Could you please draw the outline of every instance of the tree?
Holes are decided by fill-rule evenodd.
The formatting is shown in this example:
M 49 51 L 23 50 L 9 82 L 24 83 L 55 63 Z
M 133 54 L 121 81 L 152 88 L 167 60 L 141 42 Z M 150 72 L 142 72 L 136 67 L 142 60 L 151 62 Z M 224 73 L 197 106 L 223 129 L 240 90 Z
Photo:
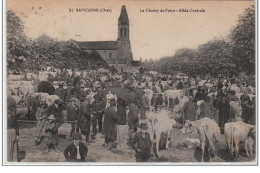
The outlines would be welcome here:
M 232 31 L 230 35 L 232 46 L 232 51 L 234 55 L 237 64 L 241 71 L 245 71 L 249 74 L 255 74 L 255 10 L 254 6 L 250 6 L 252 7 L 245 9 L 244 14 L 240 16 L 235 27 Z

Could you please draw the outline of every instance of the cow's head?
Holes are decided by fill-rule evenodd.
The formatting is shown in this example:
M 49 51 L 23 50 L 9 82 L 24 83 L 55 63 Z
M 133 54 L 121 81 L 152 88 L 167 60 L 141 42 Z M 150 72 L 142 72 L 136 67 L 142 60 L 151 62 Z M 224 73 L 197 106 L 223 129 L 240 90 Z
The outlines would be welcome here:
M 249 136 L 255 140 L 256 138 L 256 130 L 255 126 L 251 125 L 253 126 L 251 127 L 249 132 Z
M 192 132 L 192 123 L 188 120 L 187 119 L 182 129 L 181 130 L 182 134 L 187 134 Z

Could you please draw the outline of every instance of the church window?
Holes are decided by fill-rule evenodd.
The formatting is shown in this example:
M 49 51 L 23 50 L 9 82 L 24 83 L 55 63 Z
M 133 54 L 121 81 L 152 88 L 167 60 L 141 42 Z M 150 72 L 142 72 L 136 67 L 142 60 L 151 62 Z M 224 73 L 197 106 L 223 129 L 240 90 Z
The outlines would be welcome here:
M 112 53 L 110 51 L 110 60 L 112 57 Z
M 121 38 L 123 35 L 123 29 L 121 27 L 120 32 Z
M 124 35 L 126 38 L 126 27 L 124 30 Z

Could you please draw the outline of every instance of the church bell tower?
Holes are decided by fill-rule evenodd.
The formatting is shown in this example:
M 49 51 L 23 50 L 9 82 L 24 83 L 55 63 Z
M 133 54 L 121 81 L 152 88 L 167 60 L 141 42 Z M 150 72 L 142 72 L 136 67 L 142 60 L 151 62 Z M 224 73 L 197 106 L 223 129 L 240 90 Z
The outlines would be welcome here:
M 126 6 L 124 4 L 121 9 L 121 13 L 118 19 L 118 40 L 129 40 L 129 22 L 128 15 L 126 10 Z

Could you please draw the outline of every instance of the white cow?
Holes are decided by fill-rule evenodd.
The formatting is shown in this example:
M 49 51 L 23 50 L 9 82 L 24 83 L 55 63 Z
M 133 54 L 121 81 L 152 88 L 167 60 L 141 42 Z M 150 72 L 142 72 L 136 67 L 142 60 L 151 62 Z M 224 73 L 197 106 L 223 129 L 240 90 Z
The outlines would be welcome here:
M 239 102 L 233 101 L 232 101 L 228 104 L 230 104 L 230 111 L 231 117 L 235 119 L 235 118 L 240 117 L 241 117 L 242 113 L 242 108 Z
M 220 129 L 216 122 L 213 120 L 207 117 L 205 117 L 201 119 L 196 121 L 191 121 L 187 120 L 181 131 L 184 134 L 190 133 L 194 131 L 198 132 L 200 141 L 200 145 L 202 150 L 202 155 L 201 162 L 204 161 L 204 157 L 205 147 L 208 146 L 208 152 L 210 160 L 211 161 L 210 155 L 210 151 L 215 151 L 215 144 L 219 141 L 220 137 Z
M 239 144 L 242 142 L 249 143 L 250 140 L 248 138 L 251 136 L 255 136 L 255 126 L 253 125 L 247 124 L 241 121 L 236 121 L 238 122 L 234 122 L 226 123 L 224 126 L 224 132 L 228 148 L 230 150 L 231 154 L 235 154 L 235 158 L 236 160 L 239 155 Z M 246 151 L 248 156 L 249 157 L 248 151 Z
M 164 93 L 164 94 L 166 98 L 168 103 L 167 104 L 167 109 L 169 109 L 169 107 L 170 99 L 174 99 L 173 100 L 177 98 L 180 100 L 178 101 L 181 101 L 184 95 L 183 91 L 181 90 L 166 90 Z
M 176 125 L 176 121 L 173 119 L 169 119 L 168 115 L 168 112 L 164 110 L 159 111 L 161 112 L 149 112 L 147 117 L 148 121 L 148 126 L 147 124 L 148 129 L 148 133 L 150 134 L 151 141 L 154 141 L 153 136 L 154 138 L 154 134 L 156 138 L 155 140 L 156 146 L 157 156 L 160 157 L 159 150 L 159 145 L 161 133 L 163 133 L 163 132 L 167 134 L 167 139 L 170 138 L 171 134 L 171 131 L 174 125 Z M 166 149 L 168 149 L 169 144 L 169 140 L 166 140 Z
M 151 102 L 153 95 L 153 91 L 150 89 L 144 89 L 145 95 L 145 97 L 147 97 L 149 101 L 149 105 L 151 108 Z

